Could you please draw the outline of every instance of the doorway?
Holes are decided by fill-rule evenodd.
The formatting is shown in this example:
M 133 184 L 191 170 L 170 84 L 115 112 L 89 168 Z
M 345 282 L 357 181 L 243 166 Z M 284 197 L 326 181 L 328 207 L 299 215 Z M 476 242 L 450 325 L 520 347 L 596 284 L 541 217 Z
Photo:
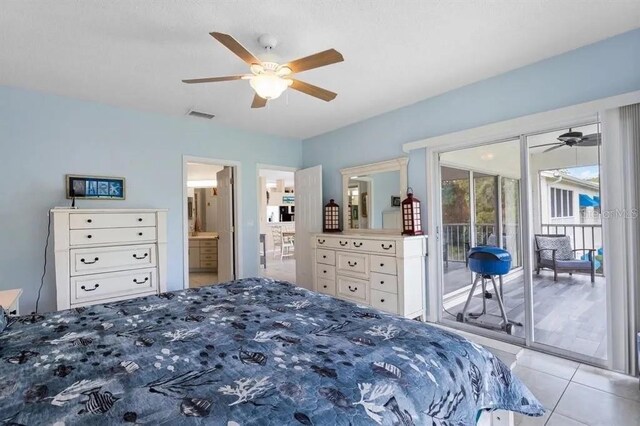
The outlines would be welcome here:
M 606 252 L 601 219 L 600 166 L 601 147 L 600 124 L 595 122 L 525 134 L 513 138 L 455 150 L 444 148 L 433 157 L 438 166 L 437 229 L 441 231 L 439 238 L 440 321 L 448 325 L 596 365 L 607 365 L 609 353 Z M 494 288 L 489 280 L 487 287 L 472 285 L 478 276 L 469 268 L 468 249 L 478 246 L 489 246 L 504 249 L 511 257 L 511 269 L 502 276 L 502 284 Z
M 206 159 L 185 157 L 183 163 L 183 191 L 185 242 L 185 288 L 196 288 L 231 281 L 237 276 L 237 264 L 238 242 L 236 228 L 237 219 L 236 184 L 237 166 L 221 161 Z
M 295 220 L 296 214 L 295 169 L 291 168 L 259 165 L 257 170 L 258 180 L 258 194 L 259 242 L 260 276 L 268 278 L 294 283 L 296 282 L 296 243 Z

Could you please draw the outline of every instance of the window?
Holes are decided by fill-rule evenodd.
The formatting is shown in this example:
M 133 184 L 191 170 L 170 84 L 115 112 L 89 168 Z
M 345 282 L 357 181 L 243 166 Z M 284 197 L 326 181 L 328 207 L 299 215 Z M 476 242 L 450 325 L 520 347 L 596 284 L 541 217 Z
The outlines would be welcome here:
M 550 188 L 550 198 L 551 218 L 558 218 L 573 217 L 573 191 L 564 189 L 554 188 Z

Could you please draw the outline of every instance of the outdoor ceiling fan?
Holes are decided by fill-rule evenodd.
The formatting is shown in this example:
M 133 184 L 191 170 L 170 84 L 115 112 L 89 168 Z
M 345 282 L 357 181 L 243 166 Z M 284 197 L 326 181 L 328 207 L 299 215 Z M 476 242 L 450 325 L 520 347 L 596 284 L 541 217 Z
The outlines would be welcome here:
M 247 80 L 256 93 L 250 108 L 261 108 L 265 106 L 268 100 L 277 99 L 289 86 L 293 89 L 328 102 L 334 99 L 338 94 L 293 78 L 292 75 L 309 70 L 344 61 L 343 56 L 333 48 L 283 64 L 259 60 L 230 35 L 213 31 L 210 35 L 234 53 L 250 66 L 251 74 L 204 78 L 181 80 L 185 83 L 191 84 L 198 83 L 205 83 L 236 80 Z M 258 39 L 268 52 L 277 45 L 277 41 L 273 36 L 263 35 Z
M 558 142 L 535 146 L 537 147 L 552 146 L 542 152 L 549 152 L 564 146 L 572 147 L 576 146 L 581 147 L 589 147 L 599 145 L 600 141 L 600 133 L 595 133 L 584 136 L 582 132 L 574 131 L 570 127 L 569 131 L 561 135 L 557 138 Z

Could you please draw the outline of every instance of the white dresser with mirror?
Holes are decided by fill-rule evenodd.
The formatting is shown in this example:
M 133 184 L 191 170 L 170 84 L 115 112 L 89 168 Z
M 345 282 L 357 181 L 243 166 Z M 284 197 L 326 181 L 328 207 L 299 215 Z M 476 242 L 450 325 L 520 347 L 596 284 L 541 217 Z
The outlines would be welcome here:
M 349 168 L 341 170 L 343 186 L 342 212 L 344 232 L 315 234 L 312 243 L 314 287 L 315 291 L 362 304 L 409 318 L 424 318 L 425 311 L 426 253 L 426 236 L 401 236 L 399 198 L 406 193 L 408 159 L 404 157 L 383 162 Z
M 163 209 L 71 209 L 62 208 L 51 210 L 54 242 L 57 306 L 58 310 L 121 300 L 166 292 L 167 248 L 167 211 Z

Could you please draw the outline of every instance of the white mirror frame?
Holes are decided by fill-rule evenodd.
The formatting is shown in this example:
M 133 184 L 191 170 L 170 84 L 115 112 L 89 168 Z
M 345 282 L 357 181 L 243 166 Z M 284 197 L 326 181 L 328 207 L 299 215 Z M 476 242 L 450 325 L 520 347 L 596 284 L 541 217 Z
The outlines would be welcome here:
M 395 159 L 364 165 L 346 168 L 340 170 L 342 177 L 342 218 L 343 232 L 348 233 L 373 233 L 400 234 L 402 229 L 348 229 L 349 217 L 350 212 L 347 208 L 349 203 L 348 196 L 348 186 L 351 177 L 391 171 L 399 171 L 400 175 L 400 184 L 399 193 L 402 199 L 407 192 L 408 178 L 408 157 L 400 157 Z

